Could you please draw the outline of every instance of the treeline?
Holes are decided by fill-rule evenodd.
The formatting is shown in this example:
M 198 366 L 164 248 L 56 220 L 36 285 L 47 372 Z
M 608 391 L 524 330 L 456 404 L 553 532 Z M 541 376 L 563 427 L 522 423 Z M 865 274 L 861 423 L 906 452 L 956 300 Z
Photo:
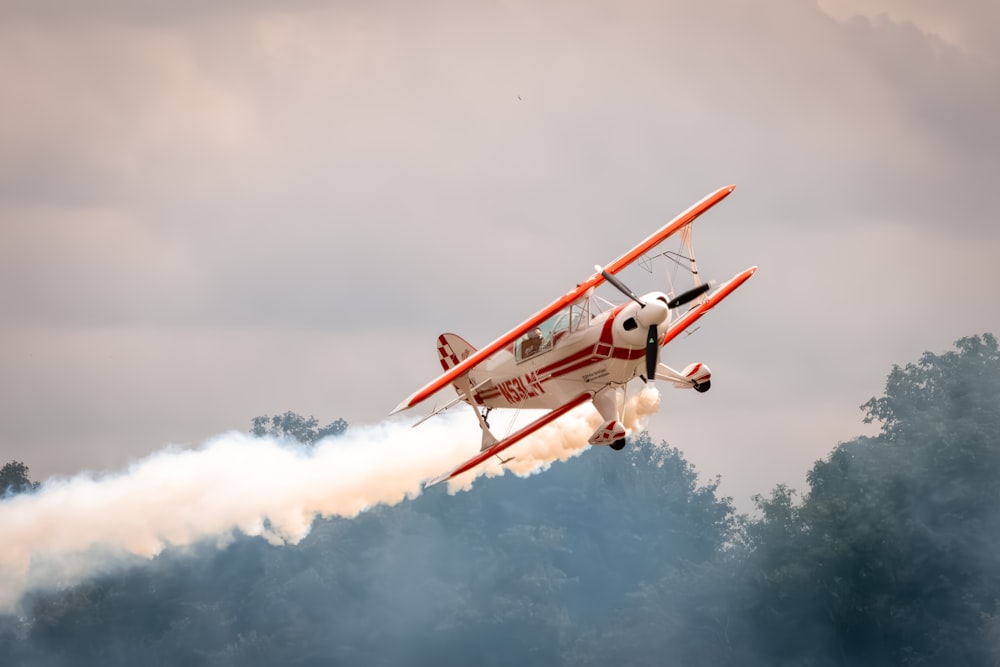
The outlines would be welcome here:
M 731 500 L 718 495 L 718 480 L 702 482 L 680 451 L 644 436 L 620 454 L 599 448 L 530 478 L 479 479 L 472 491 L 449 497 L 439 486 L 395 507 L 376 507 L 352 520 L 318 521 L 309 537 L 297 546 L 273 547 L 259 539 L 239 538 L 222 551 L 208 546 L 183 553 L 167 552 L 148 565 L 60 592 L 30 595 L 20 615 L 0 619 L 0 662 L 5 665 L 513 665 L 988 665 L 1000 663 L 1000 353 L 993 335 L 960 339 L 954 350 L 891 369 L 884 395 L 862 406 L 867 419 L 881 425 L 880 434 L 840 444 L 808 473 L 808 489 L 800 495 L 784 485 L 757 499 L 755 516 L 736 515 Z M 253 431 L 312 439 L 345 431 L 342 419 L 322 428 L 313 420 L 288 414 L 254 419 Z M 26 468 L 17 468 L 18 492 L 32 492 Z
M 925 353 L 918 362 L 891 369 L 883 396 L 862 405 L 867 421 L 881 424 L 881 434 L 842 443 L 807 473 L 808 491 L 801 497 L 784 485 L 757 499 L 757 518 L 739 517 L 728 545 L 713 559 L 644 585 L 622 619 L 594 638 L 579 664 L 597 664 L 612 657 L 613 648 L 645 643 L 649 650 L 629 657 L 633 664 L 744 665 L 1000 665 L 1000 358 L 995 337 L 988 335 L 958 340 L 955 351 L 940 355 Z

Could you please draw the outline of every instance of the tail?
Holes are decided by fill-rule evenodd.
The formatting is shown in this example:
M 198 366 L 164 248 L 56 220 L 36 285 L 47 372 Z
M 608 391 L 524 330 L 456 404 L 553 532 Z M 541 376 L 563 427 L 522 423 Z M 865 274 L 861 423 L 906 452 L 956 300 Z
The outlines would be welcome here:
M 450 333 L 442 333 L 437 340 L 437 349 L 440 362 L 444 371 L 448 371 L 476 351 L 474 347 L 458 335 Z
M 438 357 L 443 369 L 446 372 L 474 353 L 476 349 L 460 336 L 450 333 L 444 333 L 439 336 L 437 342 Z M 492 383 L 489 379 L 477 384 L 470 373 L 455 379 L 452 383 L 461 398 L 471 404 L 481 404 L 480 391 L 492 387 Z M 484 448 L 486 440 L 484 435 Z

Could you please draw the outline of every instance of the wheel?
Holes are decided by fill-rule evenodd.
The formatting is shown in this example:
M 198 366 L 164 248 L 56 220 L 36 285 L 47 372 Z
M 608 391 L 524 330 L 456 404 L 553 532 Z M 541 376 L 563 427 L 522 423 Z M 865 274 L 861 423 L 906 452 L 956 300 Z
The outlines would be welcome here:
M 694 387 L 695 390 L 700 393 L 704 393 L 708 391 L 711 387 L 711 380 L 707 380 L 707 381 L 697 384 Z
M 615 441 L 609 445 L 612 450 L 618 451 L 622 450 L 626 445 L 626 441 L 625 437 Z

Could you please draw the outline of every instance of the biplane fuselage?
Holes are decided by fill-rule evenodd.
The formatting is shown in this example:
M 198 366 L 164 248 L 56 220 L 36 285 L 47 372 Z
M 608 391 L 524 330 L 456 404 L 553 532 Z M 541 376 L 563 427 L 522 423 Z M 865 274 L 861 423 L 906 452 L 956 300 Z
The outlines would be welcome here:
M 699 279 L 689 229 L 696 218 L 730 194 L 735 186 L 728 186 L 711 193 L 606 267 L 595 267 L 596 272 L 572 290 L 480 350 L 453 333 L 440 334 L 436 344 L 443 373 L 398 405 L 394 413 L 414 407 L 451 384 L 459 396 L 431 414 L 436 414 L 462 401 L 473 407 L 483 433 L 481 453 L 427 484 L 442 482 L 470 470 L 583 403 L 591 401 L 604 421 L 587 442 L 619 449 L 625 446 L 626 430 L 622 422 L 624 388 L 631 380 L 667 380 L 676 387 L 707 391 L 711 385 L 711 373 L 706 365 L 694 362 L 679 372 L 659 362 L 659 351 L 752 276 L 757 268 L 752 266 L 710 292 L 711 285 Z M 673 297 L 658 291 L 638 297 L 615 275 L 673 235 L 679 236 L 688 253 L 670 253 L 676 263 L 687 262 L 695 286 Z M 541 409 L 550 411 L 501 441 L 492 436 L 486 416 L 494 408 Z M 631 300 L 598 313 L 593 290 L 606 281 Z
M 646 327 L 638 326 L 627 330 L 623 324 L 634 318 L 635 303 L 624 304 L 606 312 L 590 314 L 587 299 L 571 307 L 570 316 L 542 325 L 541 341 L 536 345 L 530 334 L 505 347 L 468 375 L 475 389 L 471 395 L 476 405 L 493 408 L 554 409 L 565 404 L 583 392 L 596 393 L 609 386 L 621 386 L 642 375 L 645 358 L 645 343 Z M 448 334 L 439 337 L 439 345 L 447 344 Z M 661 293 L 655 293 L 645 298 L 666 297 Z

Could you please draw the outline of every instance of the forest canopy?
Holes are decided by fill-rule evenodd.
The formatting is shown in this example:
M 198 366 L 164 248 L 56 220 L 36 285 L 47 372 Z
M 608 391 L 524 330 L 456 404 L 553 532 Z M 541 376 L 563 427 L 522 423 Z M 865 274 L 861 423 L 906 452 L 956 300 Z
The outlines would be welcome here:
M 397 506 L 373 508 L 354 519 L 319 520 L 305 541 L 277 548 L 259 538 L 239 537 L 223 550 L 208 544 L 185 553 L 165 552 L 146 565 L 96 578 L 72 589 L 28 595 L 18 616 L 0 617 L 0 654 L 9 665 L 422 665 L 512 664 L 857 665 L 996 664 L 1000 659 L 1000 354 L 990 333 L 957 340 L 954 349 L 890 369 L 884 393 L 861 406 L 865 420 L 879 425 L 879 434 L 838 444 L 809 470 L 803 492 L 781 485 L 755 498 L 756 512 L 744 517 L 718 491 L 719 479 L 704 482 L 681 451 L 644 433 L 621 454 L 595 448 L 536 477 L 480 479 L 471 491 L 450 497 L 439 487 Z M 289 413 L 252 419 L 252 433 L 311 441 L 346 431 L 343 419 L 321 428 L 316 420 Z M 0 471 L 4 493 L 32 491 L 27 467 L 15 460 Z

